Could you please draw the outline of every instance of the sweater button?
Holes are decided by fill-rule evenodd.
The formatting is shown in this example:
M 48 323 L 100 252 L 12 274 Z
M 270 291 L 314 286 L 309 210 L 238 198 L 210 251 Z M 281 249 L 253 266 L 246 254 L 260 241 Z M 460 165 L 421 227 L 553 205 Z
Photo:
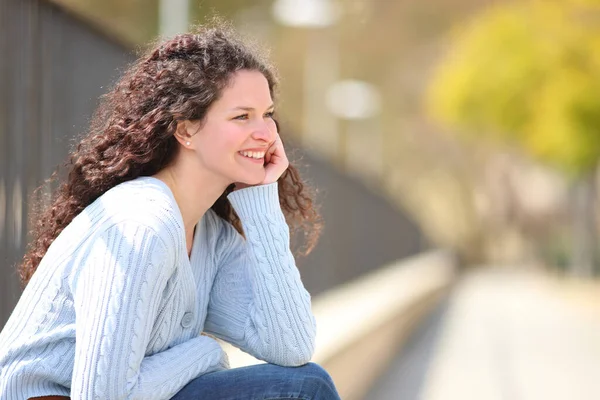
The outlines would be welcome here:
M 190 312 L 186 312 L 183 316 L 181 323 L 181 324 L 184 328 L 188 328 L 191 327 L 193 320 L 193 314 Z

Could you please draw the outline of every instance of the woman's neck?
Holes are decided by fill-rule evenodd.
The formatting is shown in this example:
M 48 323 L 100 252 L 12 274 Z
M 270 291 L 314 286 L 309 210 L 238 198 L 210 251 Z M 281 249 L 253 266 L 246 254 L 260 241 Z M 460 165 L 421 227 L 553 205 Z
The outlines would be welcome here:
M 185 170 L 174 165 L 165 168 L 153 176 L 164 182 L 171 190 L 181 213 L 184 224 L 186 236 L 188 243 L 188 253 L 190 250 L 195 226 L 202 217 L 221 195 L 225 191 L 227 184 L 216 179 L 208 174 L 197 173 L 197 168 L 194 175 L 188 172 L 193 169 L 188 168 Z

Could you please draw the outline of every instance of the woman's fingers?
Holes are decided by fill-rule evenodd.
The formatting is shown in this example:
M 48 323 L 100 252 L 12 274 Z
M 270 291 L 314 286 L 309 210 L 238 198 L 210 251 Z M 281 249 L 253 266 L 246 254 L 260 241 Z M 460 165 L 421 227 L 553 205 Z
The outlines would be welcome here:
M 269 147 L 267 150 L 265 154 L 265 165 L 267 165 L 271 162 L 272 154 L 273 154 L 275 150 L 274 145 L 275 147 L 276 142 L 273 142 Z
M 263 184 L 273 183 L 279 179 L 279 178 L 287 168 L 289 164 L 281 139 L 278 135 L 275 141 L 267 151 L 265 155 L 265 159 L 267 162 L 265 166 L 265 180 Z

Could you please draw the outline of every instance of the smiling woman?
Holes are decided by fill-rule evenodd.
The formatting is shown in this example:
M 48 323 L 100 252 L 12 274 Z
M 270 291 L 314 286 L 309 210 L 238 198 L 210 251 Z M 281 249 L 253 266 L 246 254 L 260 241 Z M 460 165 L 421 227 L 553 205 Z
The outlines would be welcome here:
M 180 138 L 190 156 L 195 156 L 203 171 L 219 178 L 211 181 L 216 183 L 222 180 L 215 190 L 220 193 L 232 182 L 247 184 L 266 184 L 276 181 L 287 168 L 289 164 L 273 118 L 273 107 L 269 82 L 262 72 L 250 70 L 240 70 L 231 75 L 229 84 L 224 88 L 218 100 L 212 104 L 205 118 L 200 121 L 182 121 L 178 126 L 175 136 Z M 166 168 L 160 172 L 161 177 L 167 179 L 172 169 Z
M 244 399 L 267 398 L 340 399 L 328 373 L 310 361 L 315 348 L 315 323 L 309 295 L 303 285 L 290 249 L 290 225 L 304 229 L 311 248 L 319 234 L 319 218 L 296 170 L 289 162 L 274 117 L 275 72 L 254 47 L 239 39 L 226 24 L 218 23 L 161 43 L 135 62 L 103 100 L 88 133 L 70 154 L 69 174 L 49 208 L 43 211 L 20 269 L 25 291 L 0 335 L 0 399 L 52 398 L 58 396 L 76 399 Z M 213 337 L 218 337 L 268 363 L 245 368 L 229 369 L 226 355 Z

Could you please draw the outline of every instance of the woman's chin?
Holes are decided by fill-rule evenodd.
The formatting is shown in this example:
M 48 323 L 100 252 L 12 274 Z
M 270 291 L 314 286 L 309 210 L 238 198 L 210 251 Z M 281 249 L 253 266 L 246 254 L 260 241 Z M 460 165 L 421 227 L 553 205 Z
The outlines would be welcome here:
M 256 176 L 246 176 L 242 179 L 238 180 L 238 182 L 245 184 L 250 186 L 257 185 L 263 182 L 265 178 L 265 174 L 261 174 L 260 176 L 254 175 Z

